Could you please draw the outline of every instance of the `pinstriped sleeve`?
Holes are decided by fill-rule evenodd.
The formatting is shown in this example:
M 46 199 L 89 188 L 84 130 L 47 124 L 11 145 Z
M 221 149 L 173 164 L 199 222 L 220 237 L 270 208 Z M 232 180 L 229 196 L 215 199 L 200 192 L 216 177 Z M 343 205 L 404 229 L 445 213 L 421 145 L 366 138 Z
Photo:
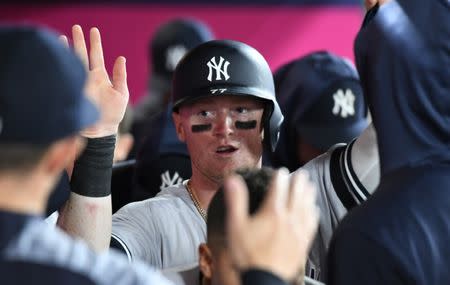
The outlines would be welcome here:
M 321 215 L 318 233 L 312 247 L 306 269 L 306 275 L 317 280 L 323 280 L 326 267 L 326 257 L 329 244 L 334 231 L 337 227 L 342 219 L 351 208 L 363 202 L 369 195 L 362 185 L 359 181 L 351 166 L 351 149 L 353 142 L 348 145 L 339 144 L 332 147 L 329 151 L 306 164 L 302 169 L 308 171 L 310 179 L 316 186 L 318 191 L 317 204 L 321 211 Z
M 155 227 L 152 210 L 147 199 L 146 201 L 128 204 L 113 215 L 112 228 L 112 245 L 117 248 L 125 252 L 130 260 L 140 259 L 158 268 L 162 268 L 161 251 L 161 237 Z

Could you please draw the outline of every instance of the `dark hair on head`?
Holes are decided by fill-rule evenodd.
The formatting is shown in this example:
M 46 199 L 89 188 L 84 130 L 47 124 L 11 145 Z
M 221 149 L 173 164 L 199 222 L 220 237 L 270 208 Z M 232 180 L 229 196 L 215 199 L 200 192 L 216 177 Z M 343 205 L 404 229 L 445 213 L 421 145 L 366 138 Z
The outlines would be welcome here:
M 246 182 L 249 193 L 249 208 L 251 216 L 256 212 L 264 200 L 267 190 L 269 184 L 274 172 L 271 168 L 264 167 L 260 169 L 244 169 L 236 171 L 236 173 L 243 177 L 244 181 Z M 225 218 L 227 213 L 224 199 L 223 186 L 222 186 L 213 198 L 208 208 L 207 231 L 207 240 L 209 245 L 216 246 L 225 246 L 225 238 L 226 234 L 225 229 Z
M 43 157 L 49 147 L 48 145 L 38 146 L 34 145 L 14 144 L 0 144 L 0 172 L 19 172 L 23 173 L 30 170 L 37 165 L 37 164 Z

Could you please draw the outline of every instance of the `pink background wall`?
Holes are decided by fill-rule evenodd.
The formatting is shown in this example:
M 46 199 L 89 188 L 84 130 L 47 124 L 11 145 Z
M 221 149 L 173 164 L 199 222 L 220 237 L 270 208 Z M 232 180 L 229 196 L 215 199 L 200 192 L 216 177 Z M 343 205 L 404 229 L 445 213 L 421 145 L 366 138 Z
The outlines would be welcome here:
M 288 7 L 264 6 L 258 7 L 238 6 L 180 6 L 126 5 L 83 5 L 35 6 L 0 6 L 0 22 L 31 23 L 50 27 L 61 33 L 69 34 L 72 24 L 81 24 L 86 32 L 89 27 L 96 26 L 101 30 L 107 67 L 110 70 L 116 56 L 122 55 L 127 58 L 131 102 L 135 102 L 145 91 L 149 74 L 147 66 L 147 45 L 149 39 L 159 24 L 169 19 L 182 16 L 195 17 L 210 25 L 217 38 L 225 38 L 243 41 L 259 50 L 266 58 L 273 70 L 289 60 L 318 49 L 326 49 L 343 56 L 353 59 L 353 41 L 362 21 L 362 10 L 358 6 L 330 7 Z

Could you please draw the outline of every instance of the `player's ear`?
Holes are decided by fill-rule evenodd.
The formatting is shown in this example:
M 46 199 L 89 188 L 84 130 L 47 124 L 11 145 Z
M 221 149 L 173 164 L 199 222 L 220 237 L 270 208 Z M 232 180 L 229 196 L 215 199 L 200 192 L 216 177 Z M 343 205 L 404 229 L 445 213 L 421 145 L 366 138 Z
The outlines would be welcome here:
M 185 134 L 180 113 L 176 112 L 173 112 L 172 115 L 173 120 L 175 127 L 178 139 L 183 142 L 185 142 Z
M 55 175 L 59 174 L 71 161 L 76 156 L 78 146 L 83 145 L 80 138 L 76 136 L 72 136 L 67 138 L 62 139 L 56 142 L 51 145 L 46 153 L 43 157 L 40 163 L 40 168 L 45 172 L 50 174 Z M 74 155 L 67 155 L 72 154 Z
M 212 277 L 213 266 L 213 262 L 211 250 L 209 248 L 205 243 L 201 243 L 199 247 L 199 268 L 203 278 L 202 283 L 203 284 L 210 284 L 210 281 Z

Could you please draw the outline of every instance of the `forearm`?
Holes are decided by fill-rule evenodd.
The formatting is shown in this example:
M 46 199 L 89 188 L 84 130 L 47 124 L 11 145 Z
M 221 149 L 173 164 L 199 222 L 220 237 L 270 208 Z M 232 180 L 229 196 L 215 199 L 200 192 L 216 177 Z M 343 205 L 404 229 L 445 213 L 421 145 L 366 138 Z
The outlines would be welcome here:
M 111 196 L 103 197 L 89 197 L 80 195 L 72 192 L 69 199 L 64 206 L 59 215 L 57 223 L 58 226 L 71 236 L 83 239 L 90 247 L 96 251 L 103 251 L 108 249 L 109 247 L 111 232 Z
M 109 246 L 111 231 L 111 190 L 112 158 L 114 150 L 115 138 L 113 135 L 108 137 L 93 139 L 89 139 L 86 149 L 75 163 L 71 181 L 71 193 L 69 199 L 61 211 L 57 224 L 70 235 L 83 239 L 95 250 L 99 251 L 106 250 Z

